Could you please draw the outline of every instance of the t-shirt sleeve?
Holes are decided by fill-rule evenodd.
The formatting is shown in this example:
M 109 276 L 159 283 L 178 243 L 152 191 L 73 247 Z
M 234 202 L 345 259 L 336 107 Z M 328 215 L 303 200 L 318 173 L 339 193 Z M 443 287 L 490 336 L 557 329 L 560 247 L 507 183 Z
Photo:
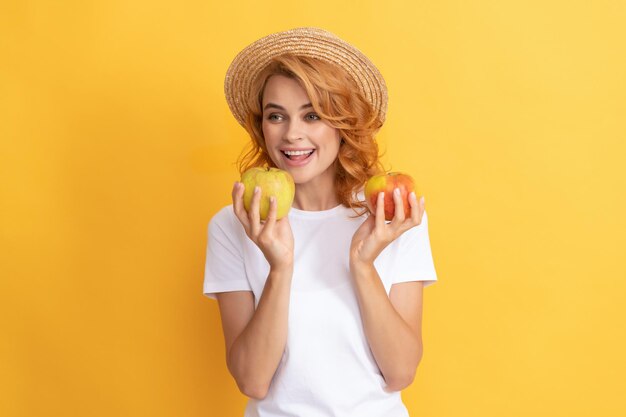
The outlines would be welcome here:
M 392 284 L 404 282 L 417 281 L 424 281 L 424 287 L 434 284 L 437 280 L 436 271 L 434 265 L 429 238 L 428 229 L 428 220 L 427 213 L 424 212 L 420 225 L 412 228 L 403 233 L 399 239 L 399 247 L 395 258 L 392 279 Z
M 245 272 L 244 259 L 242 251 L 241 232 L 238 228 L 231 204 L 219 211 L 210 221 L 208 227 L 208 235 L 203 292 L 209 298 L 216 299 L 216 293 L 234 291 L 252 291 Z

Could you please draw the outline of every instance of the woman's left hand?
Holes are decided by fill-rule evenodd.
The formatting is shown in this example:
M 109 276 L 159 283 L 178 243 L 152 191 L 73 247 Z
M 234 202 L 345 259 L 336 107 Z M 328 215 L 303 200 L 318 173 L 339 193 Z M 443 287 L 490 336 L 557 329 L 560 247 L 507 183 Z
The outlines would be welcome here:
M 351 265 L 358 264 L 372 264 L 385 247 L 407 230 L 420 224 L 421 222 L 425 204 L 422 199 L 418 203 L 415 193 L 411 192 L 408 199 L 411 210 L 410 217 L 405 218 L 404 210 L 401 196 L 398 189 L 396 189 L 393 196 L 395 207 L 394 219 L 388 223 L 385 220 L 384 207 L 384 193 L 380 192 L 377 197 L 376 209 L 361 226 L 357 230 L 353 236 L 350 251 L 350 261 Z

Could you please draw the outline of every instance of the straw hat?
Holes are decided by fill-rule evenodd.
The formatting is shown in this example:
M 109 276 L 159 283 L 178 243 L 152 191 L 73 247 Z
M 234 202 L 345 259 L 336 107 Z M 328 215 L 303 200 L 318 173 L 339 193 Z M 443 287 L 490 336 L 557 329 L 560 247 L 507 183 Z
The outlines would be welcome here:
M 377 112 L 379 120 L 384 123 L 386 115 L 388 98 L 386 84 L 381 74 L 371 61 L 359 50 L 326 30 L 310 27 L 302 27 L 268 35 L 250 44 L 237 55 L 227 70 L 224 88 L 227 102 L 232 113 L 239 123 L 244 127 L 247 111 L 246 105 L 252 82 L 260 71 L 264 69 L 274 57 L 287 53 L 305 56 L 336 64 L 345 69 L 354 80 L 365 97 Z

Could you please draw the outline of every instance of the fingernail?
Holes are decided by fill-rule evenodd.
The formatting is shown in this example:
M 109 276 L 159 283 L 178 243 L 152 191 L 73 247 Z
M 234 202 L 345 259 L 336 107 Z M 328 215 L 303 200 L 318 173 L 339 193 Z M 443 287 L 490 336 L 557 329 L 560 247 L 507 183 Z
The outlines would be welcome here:
M 271 204 L 275 203 L 276 200 L 274 196 L 271 196 L 270 198 L 270 202 Z
M 384 199 L 384 195 L 385 193 L 384 192 L 380 192 L 381 197 L 379 197 Z
M 260 191 L 260 187 L 259 186 L 255 186 L 254 193 L 258 193 Z
M 395 188 L 394 190 L 394 194 L 396 195 L 400 195 L 400 191 L 399 188 Z
M 424 204 L 425 200 L 423 195 L 420 200 L 421 204 Z

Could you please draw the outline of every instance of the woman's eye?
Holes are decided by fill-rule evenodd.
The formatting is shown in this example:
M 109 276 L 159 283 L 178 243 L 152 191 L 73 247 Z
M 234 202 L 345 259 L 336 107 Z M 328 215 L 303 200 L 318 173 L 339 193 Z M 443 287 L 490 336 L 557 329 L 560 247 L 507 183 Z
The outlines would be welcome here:
M 309 120 L 320 120 L 320 118 L 317 114 L 313 113 L 310 113 L 306 116 L 309 117 Z
M 275 121 L 273 120 L 278 120 L 281 116 L 277 114 L 270 114 L 267 118 L 269 119 L 267 120 Z

